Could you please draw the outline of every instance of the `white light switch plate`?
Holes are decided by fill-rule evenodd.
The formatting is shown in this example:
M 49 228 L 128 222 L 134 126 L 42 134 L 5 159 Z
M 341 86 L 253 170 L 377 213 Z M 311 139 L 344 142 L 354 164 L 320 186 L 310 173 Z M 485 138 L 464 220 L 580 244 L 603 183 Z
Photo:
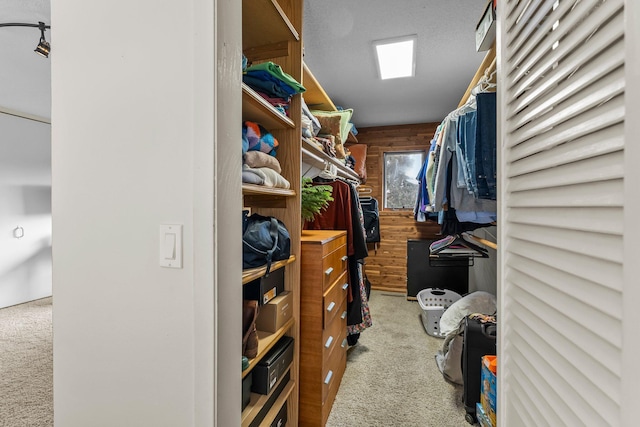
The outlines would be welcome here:
M 161 267 L 176 268 L 182 268 L 182 224 L 160 224 L 159 247 L 159 262 Z

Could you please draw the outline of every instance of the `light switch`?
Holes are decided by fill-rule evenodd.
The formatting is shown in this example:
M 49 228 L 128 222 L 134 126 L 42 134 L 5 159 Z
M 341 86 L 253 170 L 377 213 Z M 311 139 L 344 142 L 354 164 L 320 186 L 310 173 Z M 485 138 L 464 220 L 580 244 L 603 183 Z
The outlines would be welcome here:
M 161 267 L 178 268 L 182 268 L 182 224 L 160 224 L 160 231 L 159 241 L 160 247 L 160 257 L 159 262 Z

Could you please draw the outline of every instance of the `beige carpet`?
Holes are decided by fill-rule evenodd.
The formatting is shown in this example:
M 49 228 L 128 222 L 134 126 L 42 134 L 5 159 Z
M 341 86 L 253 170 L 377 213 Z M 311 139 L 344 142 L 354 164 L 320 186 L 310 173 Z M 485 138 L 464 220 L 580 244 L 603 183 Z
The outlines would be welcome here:
M 372 291 L 370 306 L 374 325 L 362 333 L 358 344 L 348 349 L 348 365 L 326 427 L 469 427 L 464 419 L 465 411 L 461 401 L 462 387 L 445 382 L 437 368 L 434 357 L 443 341 L 426 334 L 419 317 L 420 309 L 416 301 L 407 301 L 405 295 Z M 47 298 L 0 310 L 0 427 L 53 427 L 52 367 L 52 298 Z
M 53 365 L 52 342 L 52 298 L 45 298 L 28 303 L 6 308 L 0 310 L 0 427 L 53 427 Z
M 435 360 L 436 351 L 441 348 L 443 340 L 426 334 L 419 316 L 421 311 L 417 301 L 407 301 L 405 295 L 376 291 L 371 291 L 370 306 L 373 326 L 362 333 L 358 343 L 348 350 L 347 368 L 327 423 L 328 427 L 380 427 L 384 426 L 413 427 L 470 427 L 465 420 L 465 412 L 462 400 L 462 386 L 453 385 L 445 381 L 438 369 Z

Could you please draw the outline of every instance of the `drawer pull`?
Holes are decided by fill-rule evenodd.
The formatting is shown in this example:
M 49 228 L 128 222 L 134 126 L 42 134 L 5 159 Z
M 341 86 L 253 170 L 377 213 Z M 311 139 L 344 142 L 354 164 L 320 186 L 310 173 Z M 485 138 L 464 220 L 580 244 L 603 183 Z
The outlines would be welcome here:
M 341 316 L 341 319 L 345 319 L 347 315 L 347 311 L 344 311 Z
M 327 276 L 331 275 L 331 274 L 333 271 L 334 270 L 333 267 L 328 268 L 325 272 L 326 277 Z
M 333 375 L 333 372 L 330 370 L 325 378 L 324 383 L 325 384 L 329 384 Z
M 330 312 L 332 311 L 336 304 L 334 303 L 336 302 L 331 302 L 327 307 L 327 311 Z
M 346 283 L 342 285 L 342 289 L 346 291 L 349 286 L 349 285 L 350 284 Z
M 327 340 L 325 344 L 325 347 L 328 348 L 330 347 L 334 339 L 333 336 L 330 336 Z
M 347 257 L 346 255 L 342 257 L 341 260 L 344 262 L 348 260 L 348 255 Z
M 342 343 L 341 345 L 342 349 L 343 347 L 344 349 L 347 344 L 348 340 L 345 338 Z

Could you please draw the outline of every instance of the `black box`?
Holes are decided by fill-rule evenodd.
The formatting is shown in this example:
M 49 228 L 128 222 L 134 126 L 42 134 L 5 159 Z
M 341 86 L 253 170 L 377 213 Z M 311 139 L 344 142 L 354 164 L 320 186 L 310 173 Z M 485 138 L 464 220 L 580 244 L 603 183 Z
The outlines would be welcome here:
M 252 372 L 253 377 L 251 391 L 260 394 L 268 394 L 272 388 L 277 382 L 280 377 L 286 372 L 293 359 L 293 338 L 284 335 L 265 356 L 258 363 L 254 368 Z
M 427 288 L 434 288 L 447 289 L 455 292 L 461 295 L 468 293 L 469 271 L 469 259 L 466 257 L 446 259 L 446 258 L 439 259 L 437 263 L 431 263 L 429 257 L 430 253 L 429 246 L 435 240 L 419 240 L 409 239 L 407 242 L 407 298 L 411 298 L 415 299 L 420 291 Z
M 284 292 L 284 267 L 274 270 L 272 270 L 268 276 L 264 276 L 247 283 L 243 287 L 243 299 L 250 300 L 257 300 L 259 305 L 263 305 L 267 303 L 272 299 Z
M 264 405 L 260 410 L 256 416 L 249 425 L 249 427 L 258 427 L 264 419 L 265 417 L 288 383 L 290 378 L 290 370 L 287 371 L 282 380 L 276 389 L 272 391 L 271 395 L 268 398 Z
M 287 404 L 286 400 L 281 409 L 272 423 L 270 427 L 283 427 L 286 425 L 287 419 Z
M 252 375 L 247 375 L 242 381 L 242 410 L 244 410 L 250 402 L 250 398 L 252 381 Z

